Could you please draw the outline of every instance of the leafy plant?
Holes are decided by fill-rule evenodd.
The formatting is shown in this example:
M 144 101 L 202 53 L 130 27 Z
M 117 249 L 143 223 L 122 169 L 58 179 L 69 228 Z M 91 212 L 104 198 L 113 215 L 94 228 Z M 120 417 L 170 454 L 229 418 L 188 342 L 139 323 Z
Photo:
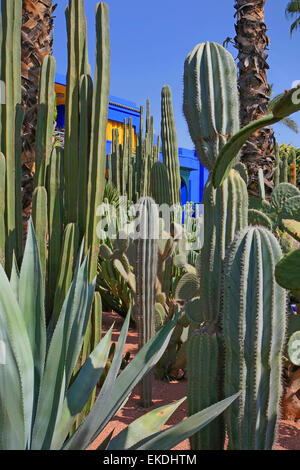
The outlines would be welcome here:
M 0 449 L 85 449 L 91 444 L 126 400 L 134 386 L 148 373 L 161 356 L 167 345 L 177 320 L 170 322 L 149 342 L 139 352 L 122 373 L 118 376 L 129 324 L 129 314 L 124 322 L 112 363 L 100 392 L 89 414 L 74 433 L 68 438 L 71 427 L 84 407 L 103 372 L 110 351 L 112 327 L 92 352 L 77 373 L 73 381 L 72 377 L 83 343 L 94 293 L 95 282 L 88 284 L 88 254 L 82 263 L 83 243 L 78 257 L 73 278 L 54 330 L 46 330 L 43 279 L 37 241 L 31 222 L 20 273 L 14 263 L 10 281 L 0 264 L 0 337 L 6 351 L 0 370 L 0 401 L 1 405 L 0 422 Z M 173 430 L 156 433 L 181 402 L 174 403 L 150 413 L 136 423 L 142 430 L 137 435 L 134 423 L 104 447 L 124 448 L 163 448 L 175 445 L 206 424 L 230 405 L 237 395 L 228 399 L 177 425 Z

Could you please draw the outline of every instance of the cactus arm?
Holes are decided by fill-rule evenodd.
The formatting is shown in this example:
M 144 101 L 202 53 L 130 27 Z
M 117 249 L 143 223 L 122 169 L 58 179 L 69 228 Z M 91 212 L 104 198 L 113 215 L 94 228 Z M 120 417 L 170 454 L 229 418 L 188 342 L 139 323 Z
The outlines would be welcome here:
M 47 298 L 48 312 L 52 312 L 53 303 L 58 276 L 60 268 L 60 257 L 62 246 L 63 211 L 63 206 L 62 202 L 63 198 L 62 170 L 63 148 L 55 147 L 51 155 L 47 175 L 48 210 L 48 281 Z
M 84 4 L 83 0 L 70 0 L 69 5 L 66 9 L 66 18 L 68 37 L 68 60 L 67 83 L 65 121 L 65 155 L 64 160 L 65 192 L 65 223 L 73 222 L 77 222 L 78 212 L 78 196 L 80 196 L 78 192 L 78 180 L 79 176 L 78 171 L 79 162 L 80 134 L 80 117 L 79 113 L 80 109 L 80 79 L 82 74 L 91 75 L 90 68 L 88 61 L 87 38 L 87 31 L 86 18 L 84 12 Z
M 178 154 L 177 132 L 174 117 L 171 90 L 169 86 L 164 86 L 161 93 L 161 134 L 162 146 L 163 162 L 165 163 L 168 173 L 170 195 L 171 205 L 180 204 L 181 202 L 181 182 L 179 161 Z
M 37 124 L 36 147 L 36 152 L 35 156 L 36 162 L 36 171 L 34 181 L 36 186 L 44 186 L 46 183 L 46 173 L 52 149 L 53 131 L 53 119 L 55 107 L 55 91 L 54 87 L 56 64 L 54 57 L 50 56 L 46 56 L 42 65 L 39 91 Z
M 6 207 L 5 211 L 6 227 L 6 272 L 10 274 L 12 264 L 13 254 L 17 247 L 17 223 L 19 215 L 16 212 L 18 205 L 16 197 L 20 183 L 20 177 L 21 155 L 15 147 L 17 131 L 16 126 L 17 114 L 18 112 L 16 108 L 21 102 L 21 35 L 22 13 L 22 0 L 16 0 L 9 2 L 5 1 L 1 2 L 2 31 L 1 32 L 1 79 L 5 84 L 5 105 L 1 106 L 0 115 L 0 140 L 1 150 L 5 156 L 6 160 Z M 17 258 L 22 254 L 16 252 Z
M 79 233 L 78 228 L 76 224 L 68 224 L 66 227 L 62 244 L 62 248 L 60 262 L 60 269 L 58 277 L 54 300 L 54 322 L 56 323 L 64 301 L 71 283 L 73 275 L 75 262 L 78 250 L 79 240 Z
M 78 182 L 78 225 L 81 238 L 83 237 L 85 230 L 85 219 L 87 208 L 87 189 L 88 167 L 90 144 L 89 137 L 90 139 L 91 125 L 90 117 L 91 115 L 92 103 L 93 85 L 91 77 L 88 75 L 82 75 L 80 81 L 80 99 L 79 103 L 80 111 L 79 148 Z
M 32 209 L 32 216 L 33 224 L 35 229 L 36 237 L 40 255 L 41 267 L 44 285 L 45 283 L 46 273 L 47 253 L 47 231 L 48 227 L 47 212 L 47 192 L 45 188 L 46 187 L 38 186 L 35 190 L 33 194 Z
M 90 259 L 89 278 L 91 283 L 97 273 L 97 267 L 99 247 L 99 242 L 96 231 L 97 221 L 96 211 L 102 200 L 104 192 L 105 182 L 106 150 L 106 133 L 108 114 L 110 79 L 110 54 L 109 21 L 108 6 L 102 1 L 96 8 L 96 68 L 95 72 L 92 117 L 91 146 L 88 177 L 87 215 L 86 224 L 86 243 L 85 250 L 90 247 Z
M 158 211 L 153 199 L 146 197 L 139 200 L 140 228 L 141 229 L 140 236 L 135 240 L 136 256 L 136 300 L 135 305 L 139 339 L 139 347 L 140 349 L 155 335 L 155 321 L 154 314 L 155 310 L 156 292 L 157 261 L 158 245 Z M 153 374 L 151 372 L 143 378 L 140 384 L 141 402 L 142 406 L 147 408 L 152 404 L 152 390 Z
M 215 188 L 219 187 L 224 181 L 228 175 L 230 170 L 234 164 L 235 161 L 240 150 L 244 144 L 254 132 L 260 129 L 271 125 L 275 123 L 280 121 L 280 118 L 276 117 L 272 114 L 270 114 L 262 118 L 252 122 L 243 128 L 232 137 L 228 141 L 221 150 L 215 164 L 212 175 L 212 181 Z

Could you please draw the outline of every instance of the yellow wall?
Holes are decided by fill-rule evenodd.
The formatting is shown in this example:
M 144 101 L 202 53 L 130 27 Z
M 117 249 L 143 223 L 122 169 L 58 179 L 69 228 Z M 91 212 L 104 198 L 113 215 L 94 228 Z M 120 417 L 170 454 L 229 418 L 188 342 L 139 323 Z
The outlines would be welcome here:
M 121 143 L 123 142 L 124 132 L 124 127 L 123 123 L 118 122 L 109 120 L 108 122 L 106 138 L 110 141 L 112 140 L 112 130 L 113 128 L 117 128 L 119 131 L 119 142 Z M 136 135 L 134 132 L 134 128 L 132 128 L 132 142 L 133 147 L 136 147 L 136 143 L 137 139 L 136 140 Z
M 66 97 L 65 95 L 66 91 L 66 87 L 62 85 L 58 84 L 55 83 L 56 100 L 56 104 L 59 105 L 64 105 L 65 103 Z
M 119 132 L 119 140 L 121 144 L 123 142 L 124 130 L 123 123 L 118 122 L 109 120 L 108 122 L 107 131 L 107 140 L 111 141 L 112 139 L 112 129 L 114 128 L 118 128 Z M 56 100 L 57 105 L 64 105 L 65 103 L 66 96 L 65 95 L 66 91 L 66 87 L 62 85 L 58 84 L 55 84 Z M 133 146 L 135 149 L 136 145 L 136 135 L 134 132 L 134 127 L 132 130 L 132 138 Z

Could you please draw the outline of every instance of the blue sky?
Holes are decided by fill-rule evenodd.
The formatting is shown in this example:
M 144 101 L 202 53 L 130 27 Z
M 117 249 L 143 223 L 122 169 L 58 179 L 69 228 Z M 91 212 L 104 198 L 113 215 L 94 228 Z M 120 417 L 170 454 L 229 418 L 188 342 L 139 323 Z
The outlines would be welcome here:
M 156 133 L 160 133 L 160 97 L 162 85 L 169 84 L 172 90 L 174 110 L 178 136 L 179 147 L 193 148 L 182 111 L 183 81 L 183 68 L 185 57 L 197 43 L 205 41 L 215 41 L 221 43 L 228 37 L 234 37 L 234 0 L 216 0 L 212 1 L 196 0 L 107 0 L 110 14 L 111 60 L 111 94 L 135 102 L 139 105 L 145 105 L 147 97 L 150 101 Z M 274 95 L 291 87 L 294 80 L 300 80 L 300 30 L 290 39 L 289 22 L 285 16 L 286 0 L 267 0 L 265 21 L 269 29 L 268 33 L 271 41 L 268 61 L 270 68 L 268 75 L 269 82 L 274 84 Z M 54 35 L 54 54 L 57 61 L 57 73 L 66 74 L 67 60 L 67 46 L 64 11 L 68 0 L 57 0 L 57 5 Z M 98 0 L 85 0 L 85 6 L 88 23 L 89 47 L 90 62 L 93 70 L 94 64 L 95 36 L 95 7 Z M 300 134 L 293 133 L 280 123 L 274 126 L 278 143 L 287 142 L 300 147 Z M 293 116 L 300 128 L 300 113 Z M 233 47 L 228 48 L 235 58 L 238 53 Z

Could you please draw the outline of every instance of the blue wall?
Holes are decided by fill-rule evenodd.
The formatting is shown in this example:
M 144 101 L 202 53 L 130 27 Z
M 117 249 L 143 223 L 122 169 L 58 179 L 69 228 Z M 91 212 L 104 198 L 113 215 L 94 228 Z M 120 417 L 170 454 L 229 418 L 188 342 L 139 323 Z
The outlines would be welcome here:
M 181 170 L 182 182 L 185 186 L 182 196 L 184 200 L 181 202 L 186 202 L 186 197 L 190 201 L 197 203 L 201 203 L 203 194 L 204 187 L 208 177 L 208 170 L 200 164 L 199 160 L 195 151 L 193 150 L 183 148 L 179 148 L 179 158 Z M 108 119 L 112 121 L 123 123 L 125 118 L 128 120 L 130 117 L 136 133 L 139 133 L 140 127 L 140 110 L 136 103 L 117 97 L 110 95 L 109 102 Z M 64 104 L 57 106 L 57 128 L 63 129 L 65 120 L 64 114 L 65 108 Z M 65 77 L 58 74 L 56 76 L 56 83 L 63 85 L 65 85 Z M 106 151 L 108 155 L 111 151 L 111 142 L 107 141 Z

